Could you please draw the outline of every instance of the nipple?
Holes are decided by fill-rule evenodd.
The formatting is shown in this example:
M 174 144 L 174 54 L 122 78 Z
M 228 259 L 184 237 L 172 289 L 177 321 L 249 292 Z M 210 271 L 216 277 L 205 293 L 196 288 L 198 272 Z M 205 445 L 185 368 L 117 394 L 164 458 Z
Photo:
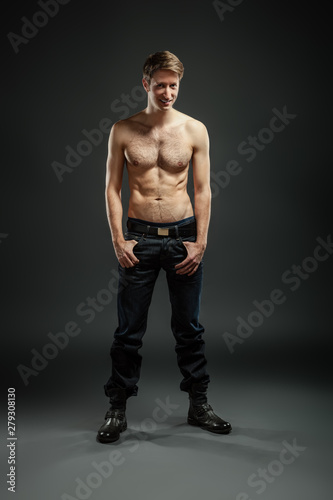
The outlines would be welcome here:
M 138 161 L 136 160 L 135 159 L 133 163 L 136 167 L 138 165 Z
M 183 162 L 178 162 L 178 166 L 181 166 L 179 167 L 183 166 Z

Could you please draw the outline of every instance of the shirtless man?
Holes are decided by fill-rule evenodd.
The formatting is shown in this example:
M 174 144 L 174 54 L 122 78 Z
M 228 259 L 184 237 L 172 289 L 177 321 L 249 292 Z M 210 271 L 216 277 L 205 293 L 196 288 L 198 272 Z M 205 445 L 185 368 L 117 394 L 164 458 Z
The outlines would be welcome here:
M 206 248 L 211 204 L 209 146 L 209 140 L 206 128 L 202 123 L 174 109 L 184 69 L 182 64 L 175 55 L 167 51 L 150 54 L 144 65 L 142 82 L 148 98 L 147 107 L 142 111 L 113 125 L 110 135 L 106 180 L 106 204 L 114 249 L 119 262 L 118 323 L 111 349 L 112 373 L 104 388 L 111 405 L 105 417 L 105 422 L 98 431 L 97 439 L 103 443 L 116 441 L 127 427 L 125 411 L 127 398 L 137 394 L 142 359 L 138 351 L 142 345 L 142 339 L 147 327 L 147 316 L 155 282 L 161 269 L 165 270 L 172 310 L 171 326 L 176 342 L 177 363 L 183 376 L 180 389 L 189 393 L 190 405 L 187 422 L 215 433 L 229 433 L 232 426 L 216 415 L 207 401 L 207 387 L 210 379 L 206 369 L 206 361 L 204 353 L 203 327 L 199 322 L 199 312 L 202 283 L 203 254 Z M 122 225 L 123 210 L 121 196 L 124 165 L 126 161 L 130 191 L 127 226 L 127 230 L 124 236 Z M 187 190 L 189 166 L 192 159 L 194 190 L 194 212 Z

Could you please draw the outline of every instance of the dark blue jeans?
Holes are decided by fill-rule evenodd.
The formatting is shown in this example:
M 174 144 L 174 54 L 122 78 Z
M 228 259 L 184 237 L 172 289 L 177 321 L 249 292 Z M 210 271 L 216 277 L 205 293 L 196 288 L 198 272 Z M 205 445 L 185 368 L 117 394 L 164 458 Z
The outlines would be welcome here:
M 192 276 L 176 274 L 175 265 L 186 259 L 187 251 L 182 241 L 196 241 L 196 236 L 174 238 L 148 235 L 126 231 L 125 240 L 133 239 L 138 241 L 133 250 L 140 262 L 132 268 L 124 268 L 118 264 L 119 278 L 117 302 L 118 308 L 118 326 L 115 332 L 111 349 L 112 369 L 111 376 L 104 387 L 106 396 L 112 396 L 114 388 L 125 388 L 127 397 L 137 395 L 142 358 L 138 351 L 143 345 L 142 340 L 147 327 L 147 317 L 155 283 L 161 269 L 165 271 L 167 280 L 172 311 L 171 320 L 171 328 L 176 342 L 175 349 L 177 356 L 177 360 L 183 379 L 180 385 L 181 391 L 188 391 L 191 385 L 198 382 L 208 385 L 210 379 L 205 367 L 207 363 L 204 353 L 205 344 L 202 335 L 205 329 L 199 322 L 199 315 L 203 273 L 203 262 L 201 262 L 197 270 Z M 194 221 L 194 217 L 175 223 L 179 225 L 185 222 Z

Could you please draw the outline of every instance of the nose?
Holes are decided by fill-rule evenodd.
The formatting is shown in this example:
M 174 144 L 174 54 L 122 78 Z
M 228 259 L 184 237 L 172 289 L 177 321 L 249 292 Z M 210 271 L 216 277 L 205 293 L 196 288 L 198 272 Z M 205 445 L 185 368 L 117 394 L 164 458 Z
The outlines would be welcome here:
M 166 98 L 164 99 L 170 99 L 171 97 L 171 89 L 169 88 L 165 88 L 163 96 Z

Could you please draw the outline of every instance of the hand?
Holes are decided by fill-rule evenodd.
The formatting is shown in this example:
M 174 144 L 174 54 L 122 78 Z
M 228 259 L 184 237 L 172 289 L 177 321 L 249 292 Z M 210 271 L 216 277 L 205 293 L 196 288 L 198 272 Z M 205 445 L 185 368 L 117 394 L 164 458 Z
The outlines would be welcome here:
M 138 243 L 136 240 L 124 240 L 120 243 L 114 243 L 114 247 L 117 258 L 121 266 L 125 268 L 130 268 L 135 266 L 139 261 L 135 255 L 134 256 L 133 250 L 134 246 Z
M 180 275 L 186 274 L 190 276 L 194 274 L 198 268 L 201 261 L 203 257 L 205 249 L 205 246 L 199 243 L 195 242 L 191 242 L 183 241 L 183 243 L 187 250 L 187 257 L 180 263 L 175 266 L 175 269 L 177 269 L 176 274 L 182 274 Z

